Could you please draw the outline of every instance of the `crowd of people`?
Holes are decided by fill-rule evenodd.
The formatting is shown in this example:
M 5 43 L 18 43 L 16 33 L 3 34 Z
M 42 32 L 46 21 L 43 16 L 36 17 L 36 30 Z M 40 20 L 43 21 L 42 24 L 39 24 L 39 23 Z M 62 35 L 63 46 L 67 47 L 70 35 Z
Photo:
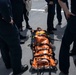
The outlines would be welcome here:
M 23 31 L 23 27 L 22 23 L 25 19 L 26 24 L 26 28 L 30 30 L 32 30 L 32 28 L 29 23 L 29 16 L 28 18 L 29 12 L 26 7 L 26 1 L 31 1 L 29 0 L 0 0 L 0 44 L 1 54 L 6 68 L 8 69 L 12 68 L 13 71 L 12 75 L 17 75 L 21 74 L 26 71 L 28 70 L 28 65 L 26 64 L 24 65 L 23 66 L 21 61 L 22 57 L 22 49 L 20 45 L 20 41 L 26 39 L 26 36 L 21 35 L 21 33 L 19 32 Z M 75 33 L 76 29 L 76 10 L 75 8 L 76 0 L 70 0 L 71 2 L 71 11 L 69 11 L 68 0 L 44 0 L 46 1 L 48 6 L 47 21 L 47 32 L 50 34 L 54 34 L 53 30 L 57 30 L 58 29 L 54 28 L 54 23 L 53 25 L 55 13 L 55 6 L 56 8 L 58 23 L 58 25 L 61 25 L 62 23 L 62 17 L 61 10 L 63 7 L 65 17 L 67 21 L 67 26 L 64 33 L 61 44 L 60 48 L 59 57 L 59 67 L 60 71 L 64 74 L 62 75 L 68 75 L 69 73 L 70 62 L 69 58 L 69 54 L 72 55 L 76 55 L 76 31 Z M 73 48 L 70 52 L 70 46 L 72 42 L 74 42 L 73 44 Z M 66 62 L 63 62 L 64 61 Z

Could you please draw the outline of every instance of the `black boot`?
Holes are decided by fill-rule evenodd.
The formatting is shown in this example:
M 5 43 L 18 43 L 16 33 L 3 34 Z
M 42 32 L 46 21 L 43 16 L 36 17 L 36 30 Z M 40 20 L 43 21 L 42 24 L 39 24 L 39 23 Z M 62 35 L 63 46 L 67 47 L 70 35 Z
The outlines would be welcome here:
M 50 34 L 54 34 L 54 32 L 49 30 L 47 30 L 47 33 Z
M 61 25 L 63 23 L 59 22 L 58 23 L 57 25 Z
M 28 65 L 23 65 L 25 66 L 21 66 L 21 71 L 17 73 L 13 73 L 12 75 L 20 75 L 26 71 L 28 70 Z
M 22 36 L 20 33 L 20 40 L 22 40 L 26 39 L 26 36 Z
M 31 25 L 26 25 L 26 28 L 30 30 L 31 30 L 33 29 L 29 26 Z
M 54 28 L 51 30 L 55 31 L 58 29 Z
M 72 50 L 69 52 L 70 57 L 71 56 L 72 56 L 76 55 L 76 52 Z

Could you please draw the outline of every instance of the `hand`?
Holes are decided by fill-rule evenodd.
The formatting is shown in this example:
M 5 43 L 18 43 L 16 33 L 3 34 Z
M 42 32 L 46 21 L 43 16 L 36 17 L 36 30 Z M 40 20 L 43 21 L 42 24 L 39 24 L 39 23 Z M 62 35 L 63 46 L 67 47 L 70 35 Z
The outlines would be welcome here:
M 13 23 L 13 19 L 11 19 L 10 24 L 12 24 L 13 26 L 14 21 Z
M 70 18 L 71 14 L 73 16 L 76 16 L 76 15 L 70 12 L 66 12 L 66 15 L 67 19 Z
M 52 5 L 53 3 L 53 1 L 51 1 L 48 3 Z

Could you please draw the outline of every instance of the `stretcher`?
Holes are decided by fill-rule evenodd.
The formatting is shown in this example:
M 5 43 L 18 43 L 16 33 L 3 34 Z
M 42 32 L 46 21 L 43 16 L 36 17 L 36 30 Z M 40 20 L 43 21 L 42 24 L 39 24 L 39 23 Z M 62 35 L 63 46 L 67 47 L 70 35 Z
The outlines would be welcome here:
M 33 57 L 34 58 L 30 59 L 30 61 L 31 69 L 37 71 L 37 73 L 38 75 L 42 72 L 40 71 L 49 70 L 50 70 L 50 73 L 53 69 L 53 71 L 57 71 L 57 63 L 58 63 L 56 58 L 55 60 L 55 54 L 53 50 L 53 46 L 51 42 L 51 40 L 47 32 L 48 31 L 43 30 L 43 29 L 39 27 L 35 30 L 31 30 L 31 35 L 32 33 L 31 40 L 31 46 L 30 46 L 32 51 Z

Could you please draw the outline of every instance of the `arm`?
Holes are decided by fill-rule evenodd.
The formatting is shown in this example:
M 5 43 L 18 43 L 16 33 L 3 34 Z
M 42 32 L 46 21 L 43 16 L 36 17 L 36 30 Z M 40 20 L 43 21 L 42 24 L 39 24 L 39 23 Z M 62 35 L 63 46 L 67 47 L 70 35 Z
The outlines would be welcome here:
M 71 17 L 69 16 L 71 15 L 76 16 L 74 14 L 70 12 L 66 4 L 66 0 L 58 0 L 58 1 L 60 5 L 63 9 L 65 13 L 67 18 Z
M 11 7 L 9 3 L 9 0 L 0 0 L 0 12 L 2 16 L 2 17 L 6 22 L 11 23 L 13 22 L 12 18 L 12 14 Z

